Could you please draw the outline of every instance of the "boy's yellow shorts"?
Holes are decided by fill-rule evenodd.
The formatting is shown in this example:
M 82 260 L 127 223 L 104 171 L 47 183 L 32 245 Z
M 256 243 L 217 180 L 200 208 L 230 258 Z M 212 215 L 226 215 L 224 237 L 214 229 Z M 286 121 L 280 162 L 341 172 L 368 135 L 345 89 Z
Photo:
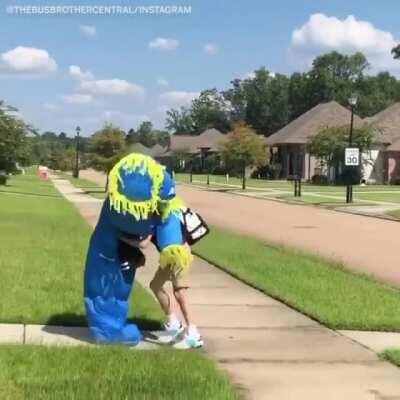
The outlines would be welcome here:
M 187 270 L 175 270 L 168 266 L 162 268 L 159 267 L 154 276 L 151 284 L 154 289 L 161 289 L 167 281 L 171 281 L 174 290 L 183 289 L 189 288 Z

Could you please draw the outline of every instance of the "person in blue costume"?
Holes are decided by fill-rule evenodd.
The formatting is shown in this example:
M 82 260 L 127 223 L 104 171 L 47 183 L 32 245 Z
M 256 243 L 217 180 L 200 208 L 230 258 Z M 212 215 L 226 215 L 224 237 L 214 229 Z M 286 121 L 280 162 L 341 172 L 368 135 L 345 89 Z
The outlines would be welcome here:
M 151 234 L 155 239 L 157 248 L 160 253 L 160 266 L 174 265 L 178 268 L 187 268 L 191 260 L 190 252 L 183 244 L 180 216 L 182 203 L 175 195 L 175 182 L 164 168 L 150 157 L 133 153 L 125 157 L 114 166 L 108 177 L 108 195 L 104 202 L 98 222 L 91 237 L 88 250 L 84 278 L 84 300 L 87 320 L 91 334 L 97 342 L 120 343 L 135 345 L 141 340 L 141 333 L 135 324 L 127 323 L 128 307 L 128 300 L 134 283 L 136 268 L 144 264 L 144 258 L 139 249 L 133 247 L 127 248 L 121 239 L 127 236 L 134 237 L 139 242 Z

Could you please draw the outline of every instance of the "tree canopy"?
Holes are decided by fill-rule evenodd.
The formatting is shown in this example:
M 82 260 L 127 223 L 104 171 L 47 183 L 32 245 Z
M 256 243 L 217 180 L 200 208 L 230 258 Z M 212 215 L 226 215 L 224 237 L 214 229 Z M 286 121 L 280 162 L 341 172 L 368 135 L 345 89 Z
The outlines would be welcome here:
M 17 110 L 5 104 L 4 102 L 0 101 L 0 170 L 4 170 L 11 173 L 16 167 L 16 163 L 21 162 L 28 161 L 27 159 L 29 155 L 27 152 L 29 145 L 27 135 L 31 130 L 29 126 L 24 123 L 15 113 Z
M 92 166 L 97 169 L 101 170 L 108 173 L 117 161 L 124 156 L 126 147 L 125 142 L 125 133 L 120 128 L 110 124 L 105 124 L 103 128 L 95 133 L 91 138 L 91 147 L 93 154 Z
M 344 106 L 348 106 L 348 98 L 354 92 L 358 94 L 357 114 L 362 117 L 371 116 L 400 100 L 400 81 L 385 71 L 374 76 L 369 73 L 369 65 L 365 56 L 359 52 L 348 55 L 334 51 L 315 58 L 309 71 L 305 72 L 295 72 L 290 75 L 274 74 L 263 67 L 258 69 L 249 77 L 242 79 L 234 79 L 228 88 L 220 92 L 215 89 L 203 90 L 198 99 L 194 99 L 189 107 L 167 111 L 166 128 L 173 134 L 198 134 L 206 128 L 213 127 L 227 133 L 235 122 L 243 120 L 259 134 L 269 136 L 291 121 L 321 102 L 336 101 Z M 400 57 L 400 45 L 393 49 L 394 57 Z
M 257 167 L 265 165 L 267 162 L 267 156 L 266 145 L 262 137 L 258 136 L 253 129 L 242 122 L 239 122 L 235 124 L 232 132 L 228 134 L 227 141 L 220 145 L 221 157 L 227 167 L 228 170 L 239 171 L 248 167 Z

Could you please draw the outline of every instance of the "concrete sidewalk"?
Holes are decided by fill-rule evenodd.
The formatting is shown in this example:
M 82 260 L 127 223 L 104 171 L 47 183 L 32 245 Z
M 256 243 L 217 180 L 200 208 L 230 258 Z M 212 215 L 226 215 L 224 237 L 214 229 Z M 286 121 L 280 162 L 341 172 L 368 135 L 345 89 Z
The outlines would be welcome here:
M 234 383 L 240 386 L 250 399 L 270 399 L 275 400 L 302 399 L 329 400 L 346 399 L 353 400 L 400 399 L 400 369 L 380 360 L 375 353 L 339 333 L 330 330 L 273 299 L 242 283 L 204 261 L 196 257 L 191 274 L 192 288 L 189 292 L 194 315 L 206 342 L 205 350 L 224 369 L 229 373 Z M 81 190 L 73 187 L 68 181 L 54 179 L 54 185 L 68 199 L 73 202 L 81 213 L 93 226 L 101 206 L 101 202 L 84 194 Z M 157 252 L 151 251 L 146 254 L 148 264 L 138 273 L 137 278 L 146 287 L 157 265 Z

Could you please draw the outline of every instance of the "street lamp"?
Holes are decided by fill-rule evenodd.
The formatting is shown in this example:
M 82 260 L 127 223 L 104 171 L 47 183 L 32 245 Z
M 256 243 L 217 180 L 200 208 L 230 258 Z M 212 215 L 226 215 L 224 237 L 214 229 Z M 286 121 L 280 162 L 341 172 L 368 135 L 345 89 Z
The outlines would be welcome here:
M 354 108 L 356 107 L 358 100 L 357 94 L 353 94 L 349 97 L 348 102 L 349 103 L 351 110 L 351 118 L 350 125 L 349 140 L 348 144 L 350 148 L 352 147 L 353 143 L 353 134 L 354 112 Z M 346 203 L 352 203 L 353 201 L 353 188 L 351 179 L 352 177 L 350 173 L 349 172 L 348 177 L 349 181 L 348 181 L 346 189 Z M 351 168 L 353 167 L 348 167 Z
M 73 175 L 75 178 L 79 178 L 79 151 L 80 133 L 81 129 L 78 125 L 76 128 L 76 152 L 75 167 Z

